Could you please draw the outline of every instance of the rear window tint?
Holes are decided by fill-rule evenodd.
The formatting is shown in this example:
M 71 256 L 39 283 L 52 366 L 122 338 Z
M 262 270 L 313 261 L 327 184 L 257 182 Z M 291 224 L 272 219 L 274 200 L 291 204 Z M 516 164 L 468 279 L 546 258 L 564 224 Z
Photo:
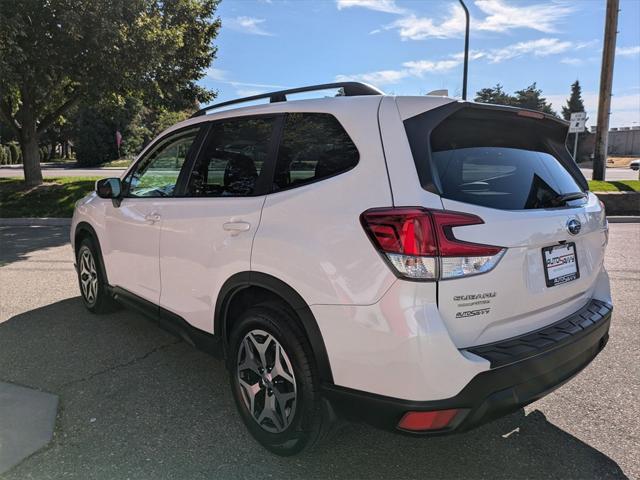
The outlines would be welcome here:
M 552 125 L 553 121 L 538 121 L 516 117 L 513 113 L 489 112 L 477 112 L 461 110 L 447 118 L 432 131 L 430 138 L 431 169 L 444 198 L 498 209 L 511 210 L 549 208 L 567 205 L 559 200 L 561 196 L 582 191 L 576 181 L 554 154 L 564 147 L 564 136 L 560 145 L 558 136 L 562 134 L 562 127 Z M 585 200 L 572 200 L 568 205 L 578 205 Z
M 493 208 L 510 210 L 519 209 L 546 208 L 553 206 L 553 202 L 559 195 L 581 191 L 579 186 L 553 156 L 547 153 L 520 149 L 499 147 L 471 147 L 466 148 L 432 152 L 432 160 L 445 198 Z
M 280 190 L 299 186 L 333 176 L 351 169 L 358 163 L 359 155 L 357 148 L 336 118 L 329 114 L 319 113 L 289 113 L 287 117 L 277 159 L 274 180 L 275 187 Z

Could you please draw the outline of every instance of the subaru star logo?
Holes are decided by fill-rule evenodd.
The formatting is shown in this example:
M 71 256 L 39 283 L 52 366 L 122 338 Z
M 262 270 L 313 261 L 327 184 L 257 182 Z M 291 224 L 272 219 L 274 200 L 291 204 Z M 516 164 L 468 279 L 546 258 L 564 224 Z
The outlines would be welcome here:
M 569 219 L 566 224 L 568 232 L 573 235 L 577 235 L 580 232 L 581 228 L 581 224 L 579 220 L 575 219 Z

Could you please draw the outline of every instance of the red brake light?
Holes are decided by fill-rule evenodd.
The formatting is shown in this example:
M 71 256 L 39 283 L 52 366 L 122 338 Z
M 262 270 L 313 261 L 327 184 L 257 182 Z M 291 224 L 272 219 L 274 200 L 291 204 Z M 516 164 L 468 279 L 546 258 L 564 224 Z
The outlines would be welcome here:
M 416 431 L 437 430 L 447 427 L 455 417 L 458 412 L 457 408 L 447 410 L 420 412 L 407 412 L 402 418 L 398 424 L 398 428 L 406 430 Z
M 501 247 L 472 243 L 459 240 L 455 238 L 452 231 L 453 227 L 483 224 L 483 220 L 475 215 L 457 212 L 439 211 L 432 212 L 438 235 L 438 244 L 440 256 L 451 257 L 468 256 L 490 256 L 498 254 L 501 250 Z
M 492 269 L 504 253 L 504 249 L 496 246 L 479 244 L 457 240 L 453 234 L 453 227 L 475 225 L 484 223 L 479 217 L 470 214 L 440 210 L 430 210 L 419 207 L 405 207 L 401 208 L 382 208 L 365 211 L 361 216 L 362 225 L 376 247 L 383 253 L 394 269 L 400 276 L 414 279 L 431 280 L 450 278 L 483 273 Z
M 431 220 L 428 211 L 418 208 L 391 208 L 387 209 L 374 209 L 363 213 L 362 218 L 363 226 L 377 246 L 384 252 L 415 256 L 432 256 L 437 255 L 437 248 Z

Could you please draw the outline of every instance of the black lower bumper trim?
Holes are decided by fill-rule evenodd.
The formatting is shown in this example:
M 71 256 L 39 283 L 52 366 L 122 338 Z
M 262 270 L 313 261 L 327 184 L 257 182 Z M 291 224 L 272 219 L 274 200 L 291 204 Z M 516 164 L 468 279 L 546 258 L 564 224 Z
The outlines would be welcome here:
M 459 413 L 448 427 L 439 431 L 417 432 L 404 432 L 416 435 L 436 435 L 465 431 L 512 412 L 544 396 L 568 381 L 591 362 L 607 344 L 612 307 L 604 303 L 597 308 L 602 314 L 600 319 L 555 343 L 553 348 L 541 348 L 533 355 L 493 368 L 479 374 L 455 397 L 433 401 L 411 401 L 378 395 L 333 385 L 323 385 L 324 396 L 332 403 L 337 412 L 351 419 L 364 421 L 374 426 L 390 430 L 397 430 L 397 424 L 407 411 L 426 411 L 459 408 Z

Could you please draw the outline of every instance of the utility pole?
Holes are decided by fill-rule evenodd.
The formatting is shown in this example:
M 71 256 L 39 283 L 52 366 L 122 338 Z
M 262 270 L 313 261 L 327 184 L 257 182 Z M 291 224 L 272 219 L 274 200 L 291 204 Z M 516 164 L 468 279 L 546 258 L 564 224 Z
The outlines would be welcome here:
M 463 0 L 459 0 L 461 5 L 464 10 L 466 19 L 465 36 L 464 59 L 463 80 L 463 84 L 462 99 L 465 100 L 467 99 L 467 85 L 468 67 L 469 45 L 469 33 L 470 23 L 469 12 Z
M 593 180 L 605 180 L 607 156 L 609 123 L 613 74 L 616 43 L 617 28 L 619 7 L 619 0 L 607 0 L 603 50 L 600 81 L 599 102 L 597 116 L 597 125 L 593 166 Z

